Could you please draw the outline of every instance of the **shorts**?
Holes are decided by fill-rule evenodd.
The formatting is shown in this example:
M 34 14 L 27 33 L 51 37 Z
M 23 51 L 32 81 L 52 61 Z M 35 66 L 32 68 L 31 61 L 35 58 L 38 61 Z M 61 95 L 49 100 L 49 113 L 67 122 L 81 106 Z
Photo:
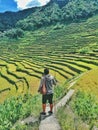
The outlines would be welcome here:
M 53 104 L 53 94 L 45 94 L 47 95 L 42 95 L 42 103 L 45 104 L 47 103 L 47 100 L 49 104 Z

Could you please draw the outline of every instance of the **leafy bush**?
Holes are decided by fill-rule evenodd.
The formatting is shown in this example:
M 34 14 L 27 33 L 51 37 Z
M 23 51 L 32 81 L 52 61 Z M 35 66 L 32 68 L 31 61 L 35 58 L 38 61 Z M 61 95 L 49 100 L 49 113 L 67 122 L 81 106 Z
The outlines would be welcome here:
M 29 95 L 28 94 L 26 95 L 17 97 L 17 98 L 14 97 L 10 99 L 5 100 L 3 104 L 0 105 L 0 130 L 10 130 L 16 122 L 18 120 L 24 118 L 28 116 L 33 112 L 33 116 L 34 114 L 37 115 L 39 113 L 41 104 L 39 107 L 40 102 L 39 101 L 39 96 L 35 96 Z
M 30 21 L 28 22 L 25 20 L 19 20 L 21 21 L 17 22 L 16 26 L 17 28 L 21 28 L 23 30 L 28 30 L 29 31 L 34 30 L 34 24 L 31 22 Z
M 65 108 L 65 106 L 60 108 L 57 113 L 58 114 L 56 114 L 62 129 L 63 130 L 81 130 L 86 129 L 84 130 L 89 130 L 93 128 L 95 125 L 97 128 L 98 120 L 98 103 L 96 103 L 96 101 L 94 97 L 89 94 L 87 94 L 83 92 L 78 91 L 77 93 L 69 103 Z
M 84 93 L 79 91 L 79 93 L 78 91 L 75 97 L 73 107 L 74 105 L 74 109 L 79 116 L 80 116 L 83 121 L 88 121 L 90 123 L 94 120 L 98 119 L 98 103 L 96 103 L 94 97 L 89 94 Z
M 18 37 L 22 37 L 24 34 L 22 29 L 16 28 L 18 29 L 12 29 L 5 32 L 5 35 L 10 38 L 13 39 L 17 39 Z
M 63 25 L 59 24 L 56 25 L 52 28 L 55 30 L 62 29 L 63 27 Z
M 65 93 L 65 88 L 62 86 L 56 86 L 54 89 L 54 100 L 57 100 L 62 97 Z
M 87 47 L 80 49 L 79 52 L 81 54 L 86 54 L 90 52 L 90 49 Z

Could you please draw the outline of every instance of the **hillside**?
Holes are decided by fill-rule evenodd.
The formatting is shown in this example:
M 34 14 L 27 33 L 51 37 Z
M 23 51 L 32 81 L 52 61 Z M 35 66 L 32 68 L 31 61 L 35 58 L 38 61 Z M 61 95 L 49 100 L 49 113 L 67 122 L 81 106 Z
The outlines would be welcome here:
M 10 12 L 0 13 L 0 30 L 1 32 L 15 27 L 15 26 L 18 21 L 23 19 L 30 15 L 30 14 L 35 12 L 37 8 L 35 7 L 36 8 L 27 9 L 22 11 L 16 12 Z
M 19 39 L 14 40 L 10 39 L 2 38 L 0 42 L 0 77 L 1 75 L 0 82 L 1 89 L 0 91 L 3 91 L 1 95 L 2 95 L 3 99 L 2 100 L 11 95 L 17 95 L 23 93 L 23 94 L 29 91 L 30 93 L 35 94 L 37 93 L 37 89 L 39 82 L 39 80 L 42 74 L 43 70 L 44 67 L 48 67 L 51 71 L 49 72 L 51 73 L 63 84 L 75 77 L 76 77 L 80 74 L 89 70 L 97 68 L 98 64 L 98 28 L 97 30 L 98 24 L 98 15 L 97 15 L 90 18 L 84 22 L 78 23 L 74 23 L 67 25 L 61 24 L 45 28 L 45 27 L 35 31 L 27 31 L 25 32 L 23 37 Z
M 55 89 L 54 100 L 56 101 L 63 96 L 64 96 L 68 88 L 67 87 L 77 79 L 79 79 L 73 87 L 77 93 L 76 93 L 67 107 L 69 109 L 61 108 L 58 119 L 59 118 L 61 122 L 62 130 L 74 128 L 80 130 L 86 130 L 85 123 L 91 127 L 87 130 L 91 130 L 94 125 L 98 127 L 98 104 L 96 98 L 95 99 L 90 95 L 95 95 L 95 97 L 98 97 L 98 58 L 98 16 L 97 12 L 98 8 L 98 0 L 69 0 L 61 2 L 57 0 L 51 0 L 46 6 L 24 10 L 15 13 L 11 12 L 7 12 L 3 14 L 0 14 L 1 20 L 0 24 L 0 28 L 2 32 L 0 32 L 0 118 L 0 130 L 11 130 L 14 125 L 18 120 L 23 119 L 30 115 L 38 116 L 41 109 L 41 95 L 38 95 L 37 92 L 41 76 L 42 76 L 43 70 L 46 66 L 50 69 L 50 73 L 59 81 L 59 85 Z M 24 126 L 16 126 L 16 130 L 30 129 L 28 125 Z M 81 77 L 79 76 L 84 75 Z
M 95 0 L 85 0 L 87 1 L 81 0 L 62 0 L 63 1 L 55 0 L 51 0 L 48 4 L 42 7 L 37 7 L 21 11 L 15 13 L 11 12 L 7 12 L 0 14 L 0 31 L 2 31 L 10 29 L 14 27 L 20 28 L 24 30 L 33 30 L 37 29 L 41 27 L 57 24 L 58 22 L 61 23 L 67 24 L 74 21 L 74 22 L 78 22 L 84 19 L 86 19 L 97 13 L 98 9 L 98 0 L 94 1 Z
M 89 71 L 84 75 L 79 79 L 79 80 L 73 87 L 77 90 L 83 91 L 87 93 L 89 93 L 93 95 L 97 98 L 98 98 L 98 69 L 94 69 Z
M 80 77 L 76 83 L 72 88 L 74 89 L 76 94 L 75 93 L 72 99 L 66 106 L 67 107 L 61 107 L 58 112 L 57 115 L 59 122 L 61 126 L 62 130 L 69 129 L 75 129 L 73 128 L 80 130 L 94 130 L 98 129 L 98 96 L 98 68 L 89 71 L 85 73 Z M 63 114 L 62 112 L 63 110 Z

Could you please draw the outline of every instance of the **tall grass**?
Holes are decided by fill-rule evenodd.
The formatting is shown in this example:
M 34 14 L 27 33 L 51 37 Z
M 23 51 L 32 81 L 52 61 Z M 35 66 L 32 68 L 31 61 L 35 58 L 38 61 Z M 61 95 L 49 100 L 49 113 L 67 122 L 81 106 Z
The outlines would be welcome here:
M 40 96 L 36 95 L 36 96 L 29 95 L 25 95 L 23 96 L 13 97 L 10 99 L 5 100 L 3 104 L 0 105 L 0 130 L 10 130 L 16 122 L 20 119 L 22 120 L 23 119 L 33 114 L 33 116 L 36 116 L 34 117 L 38 116 L 41 108 L 41 105 Z

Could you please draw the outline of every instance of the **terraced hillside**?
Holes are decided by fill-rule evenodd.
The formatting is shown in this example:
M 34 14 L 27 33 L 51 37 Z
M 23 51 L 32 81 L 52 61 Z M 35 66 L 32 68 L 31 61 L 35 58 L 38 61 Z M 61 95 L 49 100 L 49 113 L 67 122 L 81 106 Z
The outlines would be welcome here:
M 77 76 L 82 73 L 86 72 L 87 71 L 98 67 L 98 28 L 97 30 L 98 24 L 98 16 L 95 16 L 91 18 L 84 22 L 78 23 L 73 23 L 69 25 L 62 25 L 59 29 L 53 26 L 45 28 L 42 28 L 39 30 L 31 32 L 25 32 L 25 34 L 23 38 L 14 41 L 12 40 L 1 39 L 0 44 L 0 96 L 4 98 L 4 99 L 10 95 L 20 94 L 30 92 L 28 93 L 36 94 L 37 92 L 38 87 L 39 83 L 44 67 L 48 67 L 50 69 L 50 73 L 53 74 L 60 83 L 64 85 L 65 82 Z
M 82 76 L 77 83 L 73 86 L 74 88 L 75 89 L 77 90 L 75 91 L 79 90 L 84 92 L 87 93 L 94 95 L 96 99 L 97 102 L 98 100 L 97 101 L 98 95 L 98 68 L 96 69 L 91 70 L 86 73 L 84 73 L 86 74 Z

